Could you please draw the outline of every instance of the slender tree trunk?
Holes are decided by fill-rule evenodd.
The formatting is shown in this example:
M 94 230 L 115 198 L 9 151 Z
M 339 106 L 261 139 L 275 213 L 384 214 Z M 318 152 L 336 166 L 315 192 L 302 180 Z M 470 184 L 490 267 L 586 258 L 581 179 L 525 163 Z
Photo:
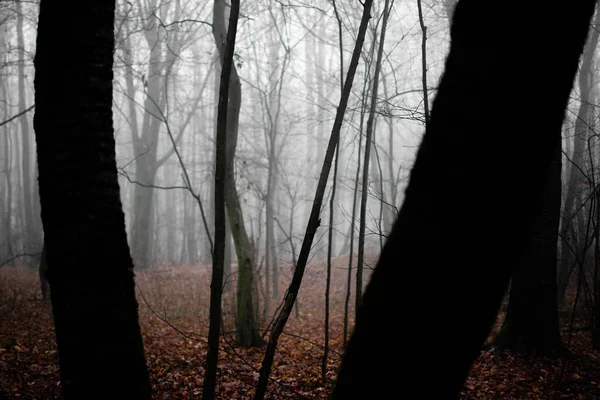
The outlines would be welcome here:
M 231 65 L 227 129 L 227 165 L 225 181 L 225 201 L 238 261 L 237 311 L 236 318 L 236 343 L 243 347 L 263 346 L 264 342 L 258 331 L 258 327 L 253 302 L 253 277 L 254 269 L 252 249 L 245 226 L 240 201 L 238 197 L 234 174 L 234 160 L 237 141 L 241 100 L 241 84 L 235 65 Z M 214 0 L 213 34 L 221 59 L 224 59 L 226 31 L 225 22 L 225 4 L 223 0 Z
M 273 132 L 271 142 L 269 160 L 268 183 L 267 182 L 268 189 L 266 197 L 266 236 L 267 250 L 265 257 L 269 260 L 266 266 L 270 265 L 272 272 L 272 298 L 276 300 L 279 296 L 279 276 L 278 272 L 279 267 L 278 262 L 276 238 L 274 226 L 274 219 L 277 218 L 274 211 L 274 207 L 277 181 L 276 177 L 277 171 L 277 159 L 275 155 L 275 132 Z
M 221 321 L 221 305 L 223 285 L 223 276 L 227 236 L 226 235 L 225 188 L 227 161 L 227 131 L 230 76 L 232 67 L 239 11 L 239 0 L 232 0 L 226 41 L 223 53 L 218 110 L 215 161 L 215 174 L 214 195 L 215 235 L 211 289 L 210 312 L 209 345 L 207 356 L 207 367 L 203 385 L 203 399 L 210 400 L 215 398 L 219 344 Z
M 426 59 L 427 51 L 427 28 L 425 24 L 424 19 L 422 8 L 422 4 L 421 0 L 417 0 L 418 13 L 419 17 L 419 22 L 422 34 L 421 50 L 422 72 L 423 103 L 424 109 L 424 119 L 426 128 L 430 118 L 429 107 L 429 100 L 427 84 L 427 57 Z
M 132 230 L 132 255 L 137 268 L 144 269 L 151 266 L 153 252 L 152 248 L 152 244 L 154 240 L 153 207 L 154 201 L 154 189 L 152 188 L 136 185 L 134 190 L 133 207 L 134 218 Z M 156 172 L 155 168 L 149 163 L 145 161 L 140 161 L 145 158 L 143 156 L 136 162 L 135 171 L 136 181 L 144 185 L 151 185 L 154 183 Z
M 330 297 L 331 275 L 334 239 L 333 234 L 336 189 L 337 185 L 337 178 L 339 158 L 339 152 L 340 146 L 338 145 L 336 150 L 333 168 L 333 176 L 331 188 L 329 223 L 328 238 L 327 266 L 326 275 L 325 304 L 324 339 L 324 348 L 321 366 L 321 378 L 325 383 L 327 371 L 329 348 L 329 334 L 330 312 Z M 343 35 L 342 27 L 335 0 L 332 0 L 335 14 L 338 25 L 338 39 L 340 55 L 340 95 L 343 96 L 344 80 L 343 74 L 344 70 Z
M 592 339 L 592 345 L 595 350 L 600 350 L 600 189 L 599 185 L 596 181 L 594 197 L 595 201 L 594 207 L 595 216 L 594 243 L 594 262 L 593 285 L 593 296 Z
M 4 258 L 9 258 L 14 256 L 13 251 L 12 228 L 11 219 L 13 203 L 13 186 L 10 172 L 12 168 L 12 143 L 11 138 L 10 125 L 6 124 L 3 128 L 2 136 L 4 137 L 4 142 L 2 148 L 4 152 L 4 163 L 3 168 L 5 180 L 5 184 L 2 188 L 6 191 L 6 208 L 2 210 L 4 215 L 7 216 L 3 225 L 3 233 L 5 236 Z M 2 109 L 4 115 L 8 116 L 8 108 L 9 102 L 7 96 L 6 80 L 0 80 L 0 98 L 3 104 Z M 0 43 L 0 51 L 5 49 L 4 43 Z
M 278 167 L 279 160 L 278 141 L 279 125 L 281 110 L 282 90 L 286 69 L 289 64 L 289 51 L 286 47 L 282 63 L 279 57 L 279 50 L 283 43 L 279 40 L 278 36 L 272 31 L 272 35 L 277 37 L 272 38 L 269 53 L 269 63 L 279 69 L 279 74 L 273 73 L 270 82 L 268 96 L 265 96 L 265 106 L 268 116 L 267 141 L 268 157 L 267 155 L 268 167 L 266 204 L 266 233 L 267 251 L 264 258 L 267 260 L 266 266 L 270 264 L 272 271 L 272 299 L 279 299 L 279 263 L 277 253 L 278 248 L 277 243 L 277 236 L 275 230 L 275 219 L 277 216 L 275 211 L 278 183 Z M 272 24 L 280 23 L 273 17 Z
M 549 170 L 556 151 L 556 139 L 550 134 L 560 129 L 595 4 L 594 0 L 575 2 L 568 7 L 539 0 L 520 4 L 517 13 L 513 4 L 462 0 L 456 6 L 451 32 L 451 47 L 432 109 L 431 118 L 416 157 L 403 205 L 366 290 L 352 337 L 346 350 L 332 399 L 365 398 L 386 398 L 401 386 L 428 387 L 428 398 L 455 399 L 493 324 L 513 268 L 529 248 L 532 228 L 540 210 Z M 544 101 L 528 103 L 528 112 L 506 117 L 506 105 L 514 102 L 514 89 L 525 87 Z M 534 81 L 524 69 L 529 65 L 552 65 L 552 69 L 540 69 Z M 560 30 L 545 30 L 544 41 L 535 40 L 544 26 L 561 26 Z M 398 320 L 393 315 L 401 315 L 403 323 L 416 329 L 397 329 Z M 394 331 L 395 346 L 382 339 Z M 440 338 L 439 327 L 455 327 L 444 331 Z M 435 385 L 431 385 L 431 375 L 438 377 Z M 399 291 L 398 282 L 409 283 Z
M 112 96 L 115 1 L 111 0 L 91 2 L 53 2 L 42 0 L 40 7 L 35 63 L 35 110 L 34 125 L 37 142 L 40 192 L 51 296 L 59 356 L 62 391 L 65 399 L 104 399 L 117 397 L 131 399 L 151 399 L 151 391 L 138 318 L 132 261 L 127 242 L 115 160 L 115 145 L 112 116 Z M 69 37 L 73 46 L 64 46 L 64 37 Z M 56 63 L 56 59 L 70 60 L 68 64 Z
M 394 158 L 394 128 L 392 114 L 390 113 L 386 119 L 388 126 L 389 135 L 388 136 L 388 163 L 389 187 L 390 191 L 389 196 L 389 204 L 387 208 L 386 216 L 385 231 L 387 235 L 391 229 L 394 221 L 397 215 L 394 208 L 397 204 L 398 199 L 397 197 L 398 187 L 397 174 L 395 173 Z M 385 98 L 388 99 L 387 86 L 384 82 L 384 87 Z
M 264 399 L 270 373 L 272 367 L 278 340 L 285 326 L 295 302 L 303 277 L 313 240 L 320 223 L 319 216 L 329 174 L 332 164 L 335 151 L 339 141 L 340 133 L 347 105 L 364 40 L 366 31 L 370 17 L 370 12 L 373 0 L 365 0 L 363 14 L 354 50 L 340 100 L 318 183 L 312 208 L 298 260 L 291 282 L 286 292 L 281 310 L 275 321 L 266 349 L 254 398 L 256 400 Z
M 349 325 L 349 316 L 351 295 L 352 273 L 352 269 L 354 253 L 354 244 L 355 226 L 357 218 L 358 198 L 358 189 L 360 180 L 362 148 L 364 122 L 367 106 L 367 100 L 371 89 L 369 83 L 369 72 L 372 61 L 375 48 L 375 41 L 373 41 L 370 48 L 367 68 L 365 68 L 365 77 L 363 81 L 361 109 L 359 128 L 359 137 L 356 173 L 355 173 L 353 194 L 352 197 L 352 214 L 349 232 L 348 249 L 349 254 L 346 292 L 344 310 L 343 343 L 345 349 L 350 328 Z
M 371 100 L 369 116 L 367 122 L 365 145 L 365 153 L 363 165 L 360 218 L 358 251 L 358 255 L 356 277 L 356 297 L 355 312 L 359 309 L 362 303 L 363 283 L 363 268 L 365 252 L 365 240 L 367 199 L 369 183 L 369 162 L 375 122 L 375 113 L 377 105 L 377 101 L 379 82 L 379 78 L 383 56 L 383 51 L 389 11 L 389 0 L 385 0 L 381 31 L 378 51 L 373 80 L 373 87 L 371 91 Z

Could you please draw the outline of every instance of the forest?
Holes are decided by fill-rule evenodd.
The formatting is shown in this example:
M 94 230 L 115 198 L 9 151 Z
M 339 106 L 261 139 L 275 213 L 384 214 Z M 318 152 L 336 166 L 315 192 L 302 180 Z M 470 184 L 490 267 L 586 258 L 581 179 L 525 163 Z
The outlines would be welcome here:
M 104 0 L 95 1 L 1 0 L 0 9 L 0 399 L 417 399 L 600 399 L 600 11 L 595 0 L 581 0 L 567 6 L 534 0 L 519 5 L 462 0 Z

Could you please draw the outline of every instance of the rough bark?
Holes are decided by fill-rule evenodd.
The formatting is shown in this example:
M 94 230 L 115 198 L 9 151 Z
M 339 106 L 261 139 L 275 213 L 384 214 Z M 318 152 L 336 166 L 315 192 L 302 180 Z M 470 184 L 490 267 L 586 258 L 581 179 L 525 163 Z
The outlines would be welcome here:
M 111 0 L 81 3 L 73 1 L 53 2 L 42 0 L 40 6 L 36 56 L 35 97 L 36 109 L 34 119 L 39 170 L 39 185 L 51 297 L 59 356 L 61 385 L 65 399 L 104 399 L 111 398 L 150 399 L 150 387 L 138 317 L 132 260 L 129 252 L 117 177 L 112 112 L 112 96 L 115 1 Z M 71 46 L 64 46 L 64 37 L 70 37 Z M 57 64 L 56 60 L 70 60 Z
M 561 162 L 562 156 L 561 147 L 561 130 L 557 128 L 548 136 L 554 136 L 555 147 L 553 160 L 551 164 L 543 197 L 543 203 L 534 225 L 530 248 L 519 263 L 512 276 L 508 309 L 501 331 L 495 341 L 498 346 L 524 352 L 530 352 L 544 355 L 555 356 L 566 355 L 567 351 L 561 340 L 558 321 L 557 280 L 557 261 L 558 239 L 561 205 Z
M 238 281 L 236 297 L 237 302 L 236 325 L 236 344 L 243 347 L 263 346 L 264 342 L 258 331 L 258 326 L 254 310 L 253 297 L 253 281 L 254 267 L 252 247 L 247 234 L 240 202 L 237 193 L 234 172 L 234 159 L 237 142 L 241 101 L 241 84 L 235 65 L 232 65 L 230 79 L 227 131 L 225 191 L 225 200 L 231 231 L 238 260 Z M 225 42 L 227 35 L 227 30 L 225 26 L 225 2 L 221 0 L 215 0 L 214 4 L 213 25 L 213 34 L 220 57 L 221 63 L 224 58 Z
M 520 4 L 517 13 L 513 4 L 461 0 L 456 6 L 451 32 L 451 47 L 432 109 L 431 119 L 417 154 L 402 208 L 366 290 L 353 334 L 345 353 L 333 396 L 333 400 L 353 398 L 385 398 L 402 386 L 429 387 L 428 397 L 444 399 L 456 398 L 493 323 L 513 268 L 529 246 L 533 224 L 541 209 L 543 194 L 556 143 L 551 133 L 560 128 L 595 4 L 594 0 L 576 2 L 567 7 L 538 0 Z M 528 101 L 527 113 L 507 113 L 514 101 L 514 91 L 524 87 L 544 101 Z M 540 69 L 534 81 L 526 69 L 531 65 L 552 65 L 552 69 Z M 389 333 L 394 331 L 395 346 L 389 346 Z M 406 329 L 397 330 L 399 314 Z M 543 41 L 536 40 L 541 29 L 546 35 Z M 406 283 L 401 291 L 397 290 L 399 282 Z M 440 335 L 440 327 L 457 327 L 445 330 Z M 439 379 L 431 386 L 431 375 Z M 558 26 L 562 29 L 543 29 L 548 26 Z

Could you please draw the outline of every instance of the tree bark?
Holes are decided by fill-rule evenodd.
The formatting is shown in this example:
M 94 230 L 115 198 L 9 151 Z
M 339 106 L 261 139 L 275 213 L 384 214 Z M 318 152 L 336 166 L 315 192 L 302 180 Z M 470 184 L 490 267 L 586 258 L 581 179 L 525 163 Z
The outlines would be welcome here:
M 403 205 L 365 293 L 354 331 L 345 353 L 333 396 L 333 400 L 353 398 L 385 398 L 403 385 L 429 388 L 428 397 L 444 399 L 456 398 L 479 351 L 491 328 L 514 266 L 528 248 L 536 215 L 540 212 L 549 169 L 554 155 L 556 140 L 550 133 L 560 129 L 595 4 L 594 0 L 575 2 L 568 7 L 536 0 L 520 4 L 518 13 L 512 4 L 461 0 L 456 7 L 451 32 L 451 47 L 433 106 L 430 121 L 416 157 Z M 514 100 L 514 91 L 524 87 L 544 101 L 529 101 L 527 113 L 506 114 Z M 526 70 L 531 65 L 552 65 L 532 80 Z M 535 39 L 542 28 L 546 35 L 543 41 Z M 393 331 L 394 347 L 387 339 Z M 436 385 L 431 385 L 431 376 L 437 376 Z M 398 317 L 405 326 L 398 331 Z M 547 26 L 558 26 L 562 29 L 543 29 Z M 403 290 L 398 290 L 399 282 L 404 282 Z
M 150 399 L 150 387 L 138 317 L 132 260 L 129 251 L 117 177 L 112 112 L 112 96 L 115 1 L 109 0 L 82 3 L 71 1 L 57 3 L 43 0 L 40 7 L 35 65 L 35 110 L 34 123 L 37 143 L 40 193 L 51 296 L 59 355 L 62 391 L 65 399 L 105 399 L 109 398 Z M 72 46 L 64 46 L 64 37 L 70 37 Z M 57 64 L 56 60 L 70 60 Z
M 569 354 L 561 340 L 558 321 L 557 280 L 557 261 L 558 239 L 561 205 L 561 169 L 562 149 L 561 129 L 557 128 L 550 135 L 554 137 L 555 146 L 553 159 L 550 167 L 541 210 L 535 222 L 530 248 L 519 263 L 512 276 L 508 309 L 501 331 L 495 341 L 498 346 L 515 350 L 551 356 L 557 356 Z
M 373 0 L 365 0 L 363 14 L 355 46 L 337 111 L 319 179 L 310 215 L 301 249 L 291 282 L 286 292 L 281 310 L 276 319 L 268 342 L 261 368 L 254 399 L 262 400 L 265 395 L 279 337 L 283 331 L 295 302 L 300 288 L 314 237 L 321 221 L 319 216 L 329 174 L 332 164 L 335 151 L 339 141 L 340 133 L 346 109 L 365 36 Z
M 235 65 L 231 65 L 228 118 L 227 125 L 227 145 L 225 187 L 225 201 L 238 261 L 237 309 L 236 318 L 236 342 L 238 346 L 245 347 L 261 346 L 265 343 L 258 331 L 258 326 L 254 309 L 253 298 L 253 280 L 254 268 L 253 253 L 244 222 L 240 201 L 237 194 L 234 172 L 234 160 L 238 134 L 239 118 L 241 103 L 241 84 Z M 225 2 L 221 0 L 215 0 L 214 4 L 213 25 L 213 34 L 222 64 L 224 59 L 225 43 L 227 32 L 225 25 Z
M 225 254 L 227 237 L 225 203 L 225 191 L 227 160 L 227 130 L 230 77 L 232 67 L 240 3 L 239 0 L 232 0 L 226 41 L 223 52 L 218 108 L 216 143 L 215 160 L 214 209 L 215 223 L 215 236 L 211 285 L 210 307 L 209 346 L 207 354 L 207 366 L 203 386 L 203 399 L 209 400 L 214 399 L 216 394 L 217 372 L 220 332 L 222 315 L 221 308 Z

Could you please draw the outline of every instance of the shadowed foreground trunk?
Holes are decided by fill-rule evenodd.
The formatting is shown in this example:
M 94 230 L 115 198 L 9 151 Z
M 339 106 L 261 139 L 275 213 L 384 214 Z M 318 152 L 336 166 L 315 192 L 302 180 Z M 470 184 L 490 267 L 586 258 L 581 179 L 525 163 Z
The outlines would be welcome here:
M 128 247 L 117 176 L 112 115 L 112 96 L 115 0 L 87 2 L 53 2 L 41 0 L 36 55 L 35 97 L 36 109 L 34 119 L 39 170 L 39 183 L 49 282 L 60 364 L 60 381 L 65 399 L 151 399 L 150 387 L 138 317 L 138 306 L 135 296 L 133 264 Z M 69 38 L 69 45 L 65 47 L 65 38 Z
M 495 341 L 498 346 L 524 352 L 531 352 L 542 355 L 564 355 L 569 354 L 561 340 L 558 321 L 557 274 L 558 231 L 559 227 L 561 203 L 561 129 L 556 129 L 548 136 L 554 136 L 555 147 L 553 160 L 550 168 L 542 207 L 534 226 L 530 248 L 512 275 L 508 310 L 501 330 Z
M 594 0 L 572 2 L 568 6 L 535 0 L 518 5 L 461 0 L 456 7 L 451 32 L 451 46 L 428 126 L 413 167 L 404 203 L 365 293 L 362 307 L 358 310 L 355 330 L 347 347 L 332 399 L 387 398 L 402 387 L 428 387 L 428 397 L 439 399 L 456 398 L 493 323 L 513 268 L 528 248 L 535 219 L 541 209 L 543 194 L 556 142 L 552 133 L 560 128 L 595 4 Z M 514 113 L 515 103 L 522 100 L 514 96 L 526 87 L 533 97 L 527 100 L 526 112 Z M 536 70 L 535 80 L 528 69 L 534 65 L 549 66 Z M 402 291 L 397 290 L 398 283 L 404 283 Z M 538 40 L 543 30 L 545 39 Z

